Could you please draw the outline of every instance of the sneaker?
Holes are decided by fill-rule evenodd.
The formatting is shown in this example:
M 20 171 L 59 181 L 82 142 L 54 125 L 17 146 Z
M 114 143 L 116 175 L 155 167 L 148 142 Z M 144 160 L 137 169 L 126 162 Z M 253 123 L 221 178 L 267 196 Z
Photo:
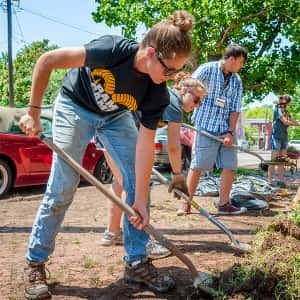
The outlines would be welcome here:
M 166 275 L 162 275 L 158 273 L 158 269 L 153 265 L 151 259 L 146 257 L 141 260 L 130 263 L 126 263 L 125 270 L 124 279 L 126 283 L 131 284 L 138 283 L 142 283 L 148 287 L 151 290 L 155 292 L 162 292 L 160 293 L 166 292 L 175 286 L 175 282 L 171 277 Z
M 154 240 L 150 239 L 146 246 L 147 255 L 155 257 L 166 256 L 170 254 L 170 251 L 158 242 Z
M 218 207 L 218 214 L 221 215 L 237 215 L 245 213 L 247 210 L 247 208 L 245 207 L 236 207 L 229 203 L 226 204 Z
M 26 261 L 26 264 L 24 270 L 24 276 L 25 294 L 25 298 L 28 299 L 32 300 L 39 299 L 49 299 L 51 298 L 51 294 L 48 289 L 47 282 L 46 284 L 46 279 L 45 264 L 43 263 Z
M 99 243 L 103 246 L 124 245 L 123 244 L 123 235 L 122 231 L 118 232 L 119 233 L 114 233 L 107 230 L 104 231 L 102 238 Z
M 189 202 L 185 201 L 182 206 L 182 208 L 178 209 L 177 212 L 177 216 L 187 215 L 191 213 L 191 206 Z

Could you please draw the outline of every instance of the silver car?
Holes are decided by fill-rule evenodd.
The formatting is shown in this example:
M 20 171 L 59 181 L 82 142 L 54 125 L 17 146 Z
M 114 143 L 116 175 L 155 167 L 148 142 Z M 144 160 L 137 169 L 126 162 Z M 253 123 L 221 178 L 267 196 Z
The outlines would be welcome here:
M 168 128 L 169 127 L 165 126 L 157 129 L 155 139 L 155 158 L 154 165 L 159 167 L 163 167 L 169 171 L 171 171 L 171 167 L 169 158 L 168 153 Z M 180 135 L 181 140 L 182 154 L 182 169 L 185 173 L 188 169 L 190 164 L 191 154 L 191 150 L 190 146 L 186 145 L 186 141 L 184 141 L 184 135 Z

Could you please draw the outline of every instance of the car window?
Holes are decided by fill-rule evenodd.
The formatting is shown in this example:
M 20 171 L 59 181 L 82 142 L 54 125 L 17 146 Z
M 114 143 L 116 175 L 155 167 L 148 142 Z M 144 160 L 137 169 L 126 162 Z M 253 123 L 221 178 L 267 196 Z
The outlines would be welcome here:
M 13 120 L 9 129 L 8 130 L 9 133 L 16 134 L 24 134 L 22 130 L 21 130 L 19 126 L 19 122 L 15 120 Z
M 40 121 L 42 126 L 43 127 L 45 136 L 50 137 L 52 137 L 52 121 L 49 119 L 41 117 Z M 25 133 L 21 130 L 19 126 L 19 122 L 15 120 L 13 120 L 9 129 L 8 128 L 8 133 L 25 135 Z
M 41 121 L 42 128 L 43 126 L 45 136 L 50 137 L 52 137 L 52 121 L 50 119 L 44 118 L 43 117 L 39 120 Z

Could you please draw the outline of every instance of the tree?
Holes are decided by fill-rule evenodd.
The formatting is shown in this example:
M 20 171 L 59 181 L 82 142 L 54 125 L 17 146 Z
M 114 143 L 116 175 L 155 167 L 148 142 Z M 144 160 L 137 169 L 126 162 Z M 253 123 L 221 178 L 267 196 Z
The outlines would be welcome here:
M 226 47 L 231 43 L 238 43 L 246 47 L 249 52 L 249 59 L 241 74 L 244 84 L 246 102 L 250 102 L 254 99 L 258 100 L 263 98 L 270 92 L 277 94 L 288 93 L 293 95 L 297 84 L 300 80 L 299 74 L 300 68 L 300 24 L 299 20 L 300 10 L 299 2 L 295 0 L 288 1 L 280 0 L 205 0 L 201 1 L 191 0 L 150 0 L 146 1 L 122 0 L 118 1 L 112 0 L 95 0 L 98 4 L 97 10 L 93 13 L 93 17 L 96 22 L 104 21 L 109 26 L 121 26 L 124 35 L 130 38 L 136 37 L 137 29 L 143 24 L 147 29 L 160 20 L 165 18 L 177 9 L 185 9 L 194 15 L 196 20 L 193 32 L 193 50 L 192 69 L 196 68 L 199 63 L 219 59 Z
M 256 107 L 252 109 L 248 109 L 246 112 L 246 119 L 260 119 L 271 120 L 272 122 L 273 117 L 273 113 L 274 111 L 272 106 L 268 105 L 260 107 Z
M 293 97 L 290 105 L 288 109 L 293 119 L 299 122 L 300 122 L 300 86 L 299 84 L 296 88 L 296 92 Z M 290 126 L 288 130 L 289 136 L 289 140 L 295 139 L 300 140 L 300 127 L 298 127 Z
M 255 144 L 255 141 L 258 135 L 258 128 L 256 127 L 250 126 L 246 126 L 245 129 L 245 137 L 247 141 L 251 146 Z
M 29 102 L 32 78 L 32 74 L 35 63 L 40 56 L 47 51 L 58 48 L 54 45 L 50 46 L 48 40 L 44 40 L 42 41 L 34 42 L 27 46 L 19 50 L 14 61 L 14 75 L 15 103 L 16 107 L 21 107 L 26 106 Z M 1 93 L 0 105 L 7 106 L 9 102 L 8 75 L 7 54 L 3 52 L 0 58 L 0 95 Z M 46 92 L 43 99 L 43 104 L 49 104 L 54 101 L 59 89 L 61 81 L 66 70 L 53 70 Z

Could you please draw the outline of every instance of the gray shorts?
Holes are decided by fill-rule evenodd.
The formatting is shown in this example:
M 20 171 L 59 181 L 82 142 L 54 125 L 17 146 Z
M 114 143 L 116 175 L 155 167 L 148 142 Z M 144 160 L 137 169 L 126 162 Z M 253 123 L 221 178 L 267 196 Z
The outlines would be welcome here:
M 217 168 L 225 169 L 236 170 L 237 166 L 237 149 L 230 147 L 226 147 L 221 143 L 203 135 L 202 133 L 197 133 L 195 137 L 194 142 L 192 148 L 192 159 L 190 168 L 194 170 L 211 170 L 216 162 Z

